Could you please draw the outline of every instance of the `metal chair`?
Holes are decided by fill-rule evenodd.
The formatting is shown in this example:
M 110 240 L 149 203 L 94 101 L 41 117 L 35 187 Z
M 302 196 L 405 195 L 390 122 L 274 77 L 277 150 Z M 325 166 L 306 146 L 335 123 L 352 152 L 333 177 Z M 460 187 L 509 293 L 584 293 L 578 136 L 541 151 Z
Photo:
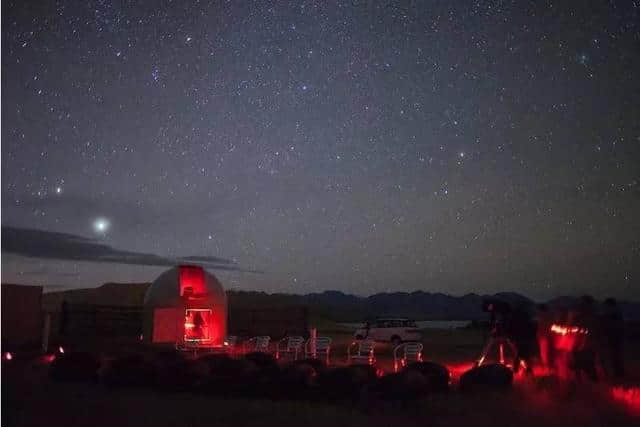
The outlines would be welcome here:
M 393 352 L 394 360 L 394 371 L 397 372 L 401 368 L 406 367 L 409 363 L 416 362 L 422 362 L 422 356 L 423 344 L 416 342 L 407 342 L 399 345 L 395 347 Z M 402 350 L 402 355 L 400 356 L 399 354 Z
M 311 338 L 306 341 L 304 349 L 305 351 L 305 358 L 311 358 L 316 359 L 323 355 L 326 359 L 326 364 L 329 365 L 330 363 L 330 354 L 332 339 L 329 337 L 316 337 L 315 340 Z
M 276 359 L 279 359 L 281 354 L 291 357 L 292 355 L 294 360 L 297 360 L 299 353 L 302 353 L 304 342 L 304 338 L 301 336 L 289 336 L 283 338 L 279 341 L 276 346 Z
M 269 353 L 269 344 L 271 339 L 270 336 L 256 336 L 258 337 L 253 337 L 248 340 L 244 342 L 244 348 L 245 352 L 258 352 Z
M 361 364 L 374 365 L 376 361 L 374 352 L 375 346 L 375 341 L 371 340 L 359 340 L 351 343 L 348 348 L 348 364 Z M 355 351 L 352 355 L 352 350 L 353 348 Z

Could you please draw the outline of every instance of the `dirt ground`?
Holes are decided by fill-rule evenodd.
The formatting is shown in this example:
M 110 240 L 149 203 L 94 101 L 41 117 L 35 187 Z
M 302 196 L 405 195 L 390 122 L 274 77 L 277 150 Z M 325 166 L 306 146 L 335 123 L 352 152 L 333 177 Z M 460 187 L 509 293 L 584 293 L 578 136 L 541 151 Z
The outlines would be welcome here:
M 469 394 L 453 391 L 443 394 L 435 394 L 410 403 L 390 403 L 372 407 L 362 402 L 350 404 L 330 404 L 295 401 L 281 401 L 220 398 L 189 393 L 171 393 L 148 389 L 111 389 L 99 384 L 75 383 L 55 383 L 48 379 L 46 365 L 14 361 L 2 365 L 2 426 L 9 426 L 204 426 L 332 426 L 495 426 L 625 426 L 640 425 L 640 415 L 612 397 L 609 386 L 602 384 L 558 384 L 532 379 L 518 379 L 512 391 Z M 425 357 L 452 366 L 466 366 L 476 357 L 483 343 L 482 332 L 470 330 L 432 330 L 424 333 Z M 320 332 L 334 337 L 334 362 L 342 364 L 346 359 L 345 347 L 350 341 L 350 336 L 343 333 Z M 638 349 L 630 346 L 628 358 L 633 376 L 637 379 Z M 390 349 L 380 345 L 377 359 L 390 370 Z

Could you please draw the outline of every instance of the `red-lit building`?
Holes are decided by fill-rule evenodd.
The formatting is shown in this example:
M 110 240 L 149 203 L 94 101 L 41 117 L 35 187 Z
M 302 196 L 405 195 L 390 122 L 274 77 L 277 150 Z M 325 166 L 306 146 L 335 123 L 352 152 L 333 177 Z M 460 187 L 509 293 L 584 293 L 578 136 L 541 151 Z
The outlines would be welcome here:
M 144 316 L 143 335 L 145 342 L 157 344 L 171 344 L 180 347 L 222 347 L 227 331 L 227 303 L 225 291 L 215 276 L 198 266 L 182 265 L 171 269 L 161 274 L 149 287 L 144 297 Z

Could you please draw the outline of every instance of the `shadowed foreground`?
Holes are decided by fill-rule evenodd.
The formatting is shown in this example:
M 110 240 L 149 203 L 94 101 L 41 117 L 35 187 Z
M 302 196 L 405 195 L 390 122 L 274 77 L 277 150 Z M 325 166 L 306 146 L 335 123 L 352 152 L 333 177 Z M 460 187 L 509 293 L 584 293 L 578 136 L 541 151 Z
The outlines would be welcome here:
M 411 402 L 377 402 L 373 404 L 362 399 L 358 402 L 334 404 L 317 402 L 258 399 L 227 399 L 222 396 L 169 392 L 143 388 L 109 388 L 97 383 L 61 383 L 50 381 L 45 365 L 12 364 L 3 366 L 2 379 L 2 426 L 62 425 L 67 426 L 121 426 L 125 425 L 184 426 L 253 426 L 257 423 L 264 426 L 298 425 L 311 426 L 401 426 L 494 426 L 499 425 L 538 426 L 594 425 L 633 425 L 639 419 L 620 403 L 615 402 L 604 386 L 562 386 L 538 380 L 517 382 L 512 390 L 504 392 L 461 393 L 454 391 L 447 393 L 436 393 Z

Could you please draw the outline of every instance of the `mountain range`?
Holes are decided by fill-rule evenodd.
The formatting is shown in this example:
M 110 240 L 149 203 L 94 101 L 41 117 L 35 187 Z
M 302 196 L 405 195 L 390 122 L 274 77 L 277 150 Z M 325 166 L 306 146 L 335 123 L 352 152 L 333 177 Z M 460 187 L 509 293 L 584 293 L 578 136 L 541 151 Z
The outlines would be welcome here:
M 487 298 L 494 298 L 502 300 L 513 306 L 522 304 L 533 305 L 534 301 L 518 293 L 506 292 L 490 295 L 469 294 L 462 296 L 453 296 L 441 293 L 432 293 L 421 291 L 410 292 L 379 293 L 366 297 L 355 296 L 338 291 L 328 291 L 303 295 L 278 293 L 270 294 L 258 291 L 245 291 L 227 290 L 229 309 L 284 308 L 294 306 L 303 306 L 308 307 L 311 318 L 329 320 L 337 322 L 358 322 L 368 318 L 383 317 L 406 317 L 418 320 L 487 320 L 487 313 L 482 311 L 482 301 Z M 131 306 L 142 306 L 145 292 L 149 284 L 141 283 L 107 283 L 97 288 L 87 289 L 79 289 L 45 293 L 43 297 L 43 305 L 46 310 L 56 311 L 63 300 L 74 303 Z M 627 321 L 640 322 L 640 302 L 620 302 L 620 310 Z M 567 308 L 577 304 L 577 297 L 561 296 L 548 301 L 550 308 Z

